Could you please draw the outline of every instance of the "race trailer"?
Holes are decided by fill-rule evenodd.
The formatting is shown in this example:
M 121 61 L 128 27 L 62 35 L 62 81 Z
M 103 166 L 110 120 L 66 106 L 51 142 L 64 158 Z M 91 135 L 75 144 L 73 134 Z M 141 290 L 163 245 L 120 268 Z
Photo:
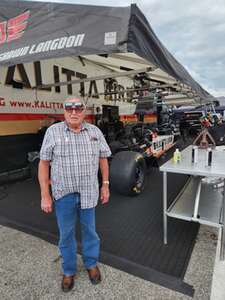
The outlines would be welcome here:
M 39 150 L 44 130 L 53 123 L 63 120 L 63 102 L 70 96 L 80 96 L 87 105 L 87 121 L 95 124 L 97 112 L 101 114 L 105 106 L 117 106 L 119 111 L 119 120 L 125 125 L 132 122 L 157 123 L 158 114 L 148 110 L 142 112 L 136 111 L 136 104 L 144 97 L 166 91 L 165 102 L 172 104 L 183 103 L 195 103 L 209 101 L 214 98 L 204 90 L 176 60 L 162 44 L 153 31 L 147 20 L 137 6 L 133 4 L 128 7 L 111 7 L 58 3 L 35 2 L 31 1 L 1 0 L 0 5 L 0 156 L 0 174 L 26 168 L 28 164 L 28 153 Z M 140 148 L 137 152 L 138 157 L 147 155 L 140 149 L 145 149 L 139 139 L 138 144 Z M 144 150 L 154 156 L 153 138 L 151 144 Z M 131 144 L 127 137 L 130 154 L 135 145 L 134 138 Z M 166 124 L 166 128 L 160 128 L 164 135 L 168 135 L 170 130 Z M 162 143 L 159 138 L 155 145 Z

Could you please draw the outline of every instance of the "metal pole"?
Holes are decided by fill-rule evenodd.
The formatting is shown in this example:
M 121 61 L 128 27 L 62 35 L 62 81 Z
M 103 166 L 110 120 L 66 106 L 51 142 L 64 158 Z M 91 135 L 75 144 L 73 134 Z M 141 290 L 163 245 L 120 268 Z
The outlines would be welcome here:
M 220 260 L 224 260 L 224 253 L 225 233 L 224 228 L 225 212 L 225 177 L 224 180 L 224 184 L 223 193 L 222 210 L 222 219 L 221 236 L 221 241 L 220 256 Z
M 38 88 L 47 88 L 51 87 L 62 86 L 70 84 L 77 84 L 83 82 L 89 82 L 93 80 L 102 80 L 108 78 L 113 78 L 122 77 L 130 75 L 134 75 L 140 73 L 149 72 L 151 71 L 151 67 L 146 67 L 146 68 L 134 70 L 123 72 L 113 72 L 109 74 L 102 75 L 90 77 L 68 81 L 54 83 L 46 84 L 41 84 L 43 85 L 33 87 L 33 89 Z
M 164 240 L 164 244 L 167 244 L 167 172 L 163 172 L 163 230 Z
M 201 190 L 201 186 L 202 182 L 201 178 L 198 179 L 201 181 L 199 181 L 196 194 L 195 200 L 194 204 L 195 202 L 194 209 L 193 218 L 196 219 L 198 218 L 198 213 L 200 198 Z

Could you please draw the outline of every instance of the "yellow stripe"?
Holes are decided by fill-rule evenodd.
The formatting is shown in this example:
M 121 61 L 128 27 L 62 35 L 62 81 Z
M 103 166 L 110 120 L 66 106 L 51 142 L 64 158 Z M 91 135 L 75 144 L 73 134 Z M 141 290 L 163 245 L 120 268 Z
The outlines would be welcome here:
M 0 121 L 0 136 L 11 135 L 21 134 L 36 133 L 42 127 L 46 125 L 44 124 L 45 120 L 20 120 L 18 121 Z
M 5 121 L 0 121 L 0 136 L 11 135 L 22 134 L 37 133 L 37 132 L 41 127 L 50 125 L 51 121 L 51 120 L 47 119 L 44 119 L 40 120 L 25 120 Z M 126 123 L 130 123 L 137 122 L 137 118 L 133 114 L 132 118 L 131 115 L 127 121 L 122 115 L 121 120 Z M 153 122 L 157 120 L 154 116 L 147 116 L 149 117 L 145 118 L 145 122 Z

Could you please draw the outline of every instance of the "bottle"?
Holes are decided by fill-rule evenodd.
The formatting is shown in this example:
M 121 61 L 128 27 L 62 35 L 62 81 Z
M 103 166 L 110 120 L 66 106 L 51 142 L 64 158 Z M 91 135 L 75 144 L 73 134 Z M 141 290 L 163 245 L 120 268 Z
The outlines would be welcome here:
M 173 155 L 173 159 L 174 163 L 180 162 L 181 160 L 181 154 L 178 148 L 177 148 L 174 153 Z
M 198 147 L 197 146 L 193 146 L 192 149 L 192 163 L 197 163 L 198 161 Z
M 207 166 L 211 167 L 212 163 L 212 150 L 213 149 L 210 148 L 206 149 L 206 166 Z
M 177 161 L 180 162 L 181 160 L 181 153 L 178 148 L 177 150 L 176 148 L 177 152 Z

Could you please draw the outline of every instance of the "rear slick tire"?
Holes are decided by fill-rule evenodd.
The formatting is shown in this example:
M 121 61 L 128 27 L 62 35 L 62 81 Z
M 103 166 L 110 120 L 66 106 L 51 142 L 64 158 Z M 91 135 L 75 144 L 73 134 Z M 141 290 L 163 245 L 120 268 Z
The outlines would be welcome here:
M 112 188 L 116 190 L 118 193 L 129 196 L 135 196 L 139 194 L 143 191 L 144 187 L 144 183 L 146 174 L 146 165 L 144 157 L 140 153 L 131 151 L 123 151 L 116 154 L 113 158 L 110 165 L 110 180 Z

